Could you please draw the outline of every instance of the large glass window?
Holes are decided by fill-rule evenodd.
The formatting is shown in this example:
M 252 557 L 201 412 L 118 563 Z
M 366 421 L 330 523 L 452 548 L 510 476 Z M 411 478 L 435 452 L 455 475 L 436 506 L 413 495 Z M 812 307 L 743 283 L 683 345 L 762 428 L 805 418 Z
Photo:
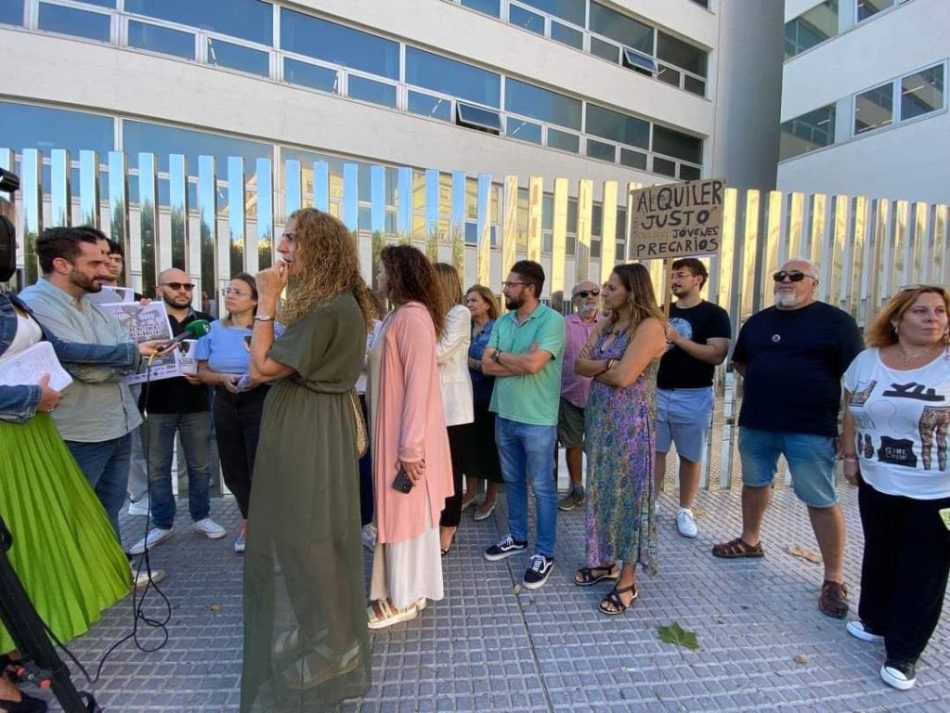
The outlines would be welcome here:
M 523 4 L 534 7 L 552 16 L 560 18 L 579 26 L 583 27 L 585 23 L 585 2 L 582 0 L 518 0 Z
M 289 58 L 284 58 L 284 82 L 300 85 L 327 92 L 338 93 L 338 78 L 336 70 L 303 62 Z
M 208 37 L 207 55 L 209 64 L 230 68 L 266 77 L 269 76 L 269 57 L 266 52 Z
M 0 2 L 0 24 L 22 25 L 24 16 L 23 9 L 23 0 L 8 0 L 5 2 Z
M 406 81 L 410 84 L 438 91 L 475 102 L 495 107 L 500 107 L 500 75 L 467 64 L 411 47 L 406 47 Z
M 509 23 L 540 35 L 545 35 L 545 19 L 542 15 L 530 11 L 524 8 L 513 5 L 509 5 Z
M 505 110 L 544 121 L 579 130 L 581 126 L 581 101 L 510 78 L 506 82 Z
M 662 126 L 654 125 L 653 130 L 653 151 L 662 154 L 698 164 L 702 162 L 702 140 Z
M 645 149 L 649 147 L 649 139 L 650 127 L 649 122 L 588 103 L 586 113 L 586 132 L 592 135 Z
M 351 75 L 348 80 L 348 96 L 354 98 L 392 108 L 396 107 L 396 86 L 375 81 L 359 76 Z
M 658 32 L 657 39 L 657 58 L 698 75 L 705 77 L 707 73 L 707 53 L 703 50 L 662 32 Z
M 590 30 L 621 43 L 626 46 L 653 55 L 654 51 L 654 33 L 653 28 L 596 2 L 590 2 Z
M 114 149 L 114 123 L 111 117 L 74 111 L 7 102 L 0 102 L 0 144 L 18 151 L 24 148 L 37 148 L 47 153 L 52 149 L 65 149 L 70 151 L 77 160 L 79 150 L 95 150 L 103 154 Z
M 550 147 L 574 153 L 579 153 L 580 140 L 579 136 L 565 132 L 553 129 L 549 129 L 547 133 L 547 145 Z
M 940 64 L 905 77 L 901 81 L 901 120 L 906 120 L 944 108 L 944 65 Z
M 285 8 L 281 10 L 281 49 L 290 51 L 397 80 L 399 74 L 399 44 L 393 41 Z
M 495 17 L 500 17 L 500 0 L 460 0 L 461 5 Z
M 71 35 L 104 42 L 108 42 L 110 38 L 111 19 L 109 15 L 84 11 L 68 7 L 41 3 L 39 9 L 38 29 L 48 31 Z
M 838 34 L 838 0 L 826 0 L 785 24 L 785 59 L 790 58 Z
M 225 34 L 268 45 L 272 44 L 272 4 L 260 0 L 125 0 L 125 10 L 130 13 L 144 15 Z
M 537 144 L 542 144 L 542 129 L 541 125 L 530 122 L 514 117 L 509 117 L 506 121 L 506 135 L 513 138 Z
M 257 158 L 273 158 L 272 145 L 204 132 L 125 119 L 123 123 L 123 136 L 124 150 L 130 157 L 130 163 L 135 164 L 134 155 L 141 152 L 155 153 L 158 157 L 159 171 L 168 171 L 168 154 L 184 154 L 188 163 L 189 173 L 197 173 L 198 155 L 212 155 L 217 159 L 219 172 L 226 167 L 227 156 L 237 156 L 245 158 L 245 171 L 250 174 L 254 172 L 255 163 Z
M 131 19 L 128 24 L 128 45 L 132 47 L 153 51 L 189 59 L 195 59 L 195 38 L 193 34 L 137 21 Z
M 452 117 L 452 113 L 451 108 L 452 104 L 451 100 L 446 98 L 413 91 L 409 91 L 408 96 L 408 112 L 432 118 L 436 118 L 445 121 L 451 121 Z
M 780 148 L 780 161 L 833 144 L 835 139 L 835 106 L 832 104 L 812 111 L 785 122 L 781 123 Z
M 856 96 L 854 110 L 854 133 L 858 134 L 891 124 L 893 120 L 893 81 L 866 91 Z

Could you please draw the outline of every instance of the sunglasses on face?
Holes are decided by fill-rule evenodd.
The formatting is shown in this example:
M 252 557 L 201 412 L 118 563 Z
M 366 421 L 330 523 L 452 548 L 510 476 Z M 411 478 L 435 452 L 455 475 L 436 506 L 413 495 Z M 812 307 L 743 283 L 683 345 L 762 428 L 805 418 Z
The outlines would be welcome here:
M 806 277 L 813 277 L 799 270 L 784 271 L 786 270 L 781 270 L 774 273 L 772 277 L 775 282 L 778 283 L 784 282 L 787 277 L 792 282 L 800 282 Z
M 589 290 L 584 290 L 578 291 L 575 295 L 575 297 L 580 297 L 581 299 L 585 299 L 589 296 L 593 296 L 595 297 L 599 296 L 600 292 L 600 288 L 596 288 Z
M 935 285 L 917 284 L 903 285 L 896 290 L 899 292 L 903 292 L 915 290 L 919 290 L 932 291 L 944 295 L 946 291 L 943 287 Z
M 191 283 L 171 282 L 166 283 L 162 283 L 161 282 L 162 286 L 166 286 L 176 291 L 182 290 L 183 289 L 190 292 L 194 289 L 195 285 Z

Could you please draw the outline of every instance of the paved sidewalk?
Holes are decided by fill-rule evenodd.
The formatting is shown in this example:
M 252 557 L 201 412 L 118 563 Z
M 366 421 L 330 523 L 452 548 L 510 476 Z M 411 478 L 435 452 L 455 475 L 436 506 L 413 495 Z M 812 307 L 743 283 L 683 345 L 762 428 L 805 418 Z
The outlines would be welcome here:
M 762 711 L 950 711 L 950 607 L 920 663 L 917 688 L 901 693 L 886 687 L 877 676 L 883 648 L 848 636 L 843 622 L 826 618 L 816 609 L 822 567 L 784 552 L 793 543 L 817 551 L 805 511 L 788 490 L 778 489 L 765 523 L 763 541 L 767 554 L 762 560 L 721 561 L 708 554 L 712 544 L 738 535 L 740 518 L 738 493 L 700 493 L 697 540 L 687 540 L 676 534 L 673 493 L 662 496 L 658 578 L 640 577 L 640 599 L 625 616 L 607 618 L 595 610 L 609 584 L 580 589 L 571 583 L 572 571 L 584 561 L 583 510 L 559 514 L 558 564 L 547 585 L 536 592 L 518 591 L 528 555 L 488 564 L 480 553 L 506 529 L 501 508 L 487 521 L 476 523 L 467 512 L 453 551 L 444 559 L 446 596 L 413 621 L 372 635 L 374 687 L 364 699 L 344 705 L 345 711 Z M 230 550 L 238 524 L 237 509 L 229 498 L 214 500 L 212 516 L 230 529 L 227 538 L 211 542 L 181 525 L 172 539 L 153 550 L 152 563 L 170 573 L 162 588 L 172 605 L 168 643 L 160 650 L 144 654 L 127 641 L 109 658 L 95 692 L 108 713 L 237 711 L 241 665 L 241 559 Z M 101 655 L 132 628 L 131 604 L 124 601 L 71 648 L 93 674 Z M 842 489 L 849 534 L 846 569 L 854 609 L 857 603 L 861 542 L 855 490 Z M 675 622 L 696 633 L 701 648 L 696 652 L 659 642 L 655 627 Z M 124 517 L 126 539 L 140 538 L 145 518 Z M 144 645 L 159 645 L 162 638 L 139 623 Z M 151 593 L 145 608 L 151 616 L 161 616 L 160 600 Z

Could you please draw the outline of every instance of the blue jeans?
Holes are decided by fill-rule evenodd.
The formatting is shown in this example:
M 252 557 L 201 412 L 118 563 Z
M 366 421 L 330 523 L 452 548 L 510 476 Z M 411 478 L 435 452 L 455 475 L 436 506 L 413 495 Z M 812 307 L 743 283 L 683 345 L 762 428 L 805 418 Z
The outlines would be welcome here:
M 120 535 L 118 514 L 125 501 L 129 473 L 131 450 L 131 433 L 118 438 L 97 442 L 64 441 L 86 478 L 94 490 L 107 514 L 117 537 Z
M 537 527 L 537 552 L 547 557 L 554 557 L 556 537 L 557 501 L 556 482 L 551 476 L 554 465 L 554 452 L 557 434 L 557 426 L 537 426 L 497 417 L 495 424 L 495 437 L 500 459 L 502 473 L 507 489 L 509 532 L 513 539 L 527 542 L 528 513 L 527 484 L 531 483 L 535 498 Z
M 176 431 L 180 434 L 183 453 L 187 463 L 189 480 L 188 492 L 190 516 L 196 523 L 210 514 L 210 501 L 209 497 L 212 415 L 210 411 L 183 414 L 150 414 L 143 425 L 143 444 L 148 466 L 149 493 L 152 517 L 155 527 L 171 530 L 176 512 L 176 502 L 173 494 L 171 469 Z

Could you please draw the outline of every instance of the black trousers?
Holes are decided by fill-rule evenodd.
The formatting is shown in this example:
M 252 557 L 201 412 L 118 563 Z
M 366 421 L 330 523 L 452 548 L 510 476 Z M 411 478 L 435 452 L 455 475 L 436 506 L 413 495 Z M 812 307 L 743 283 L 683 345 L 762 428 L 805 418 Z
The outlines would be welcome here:
M 233 394 L 221 386 L 215 388 L 213 412 L 217 444 L 224 480 L 228 487 L 234 495 L 243 518 L 247 520 L 252 477 L 264 402 L 270 387 L 262 385 L 250 391 Z
M 468 432 L 472 424 L 461 424 L 447 427 L 448 438 L 450 447 L 454 489 L 454 495 L 446 500 L 444 509 L 440 521 L 440 527 L 457 527 L 461 519 L 461 506 L 463 495 L 463 479 L 464 469 L 463 452 Z
M 935 500 L 921 500 L 881 493 L 862 481 L 859 490 L 859 505 L 865 540 L 859 609 L 859 617 L 871 629 L 884 635 L 887 658 L 915 662 L 925 648 L 939 621 L 950 569 L 950 534 L 939 517 L 938 510 L 950 507 L 950 498 Z
M 367 448 L 366 453 L 359 459 L 360 490 L 361 526 L 365 526 L 373 521 L 374 511 L 374 491 L 372 471 L 372 458 L 371 449 Z M 369 421 L 365 394 L 359 394 L 359 399 L 364 419 L 368 429 L 372 427 Z

